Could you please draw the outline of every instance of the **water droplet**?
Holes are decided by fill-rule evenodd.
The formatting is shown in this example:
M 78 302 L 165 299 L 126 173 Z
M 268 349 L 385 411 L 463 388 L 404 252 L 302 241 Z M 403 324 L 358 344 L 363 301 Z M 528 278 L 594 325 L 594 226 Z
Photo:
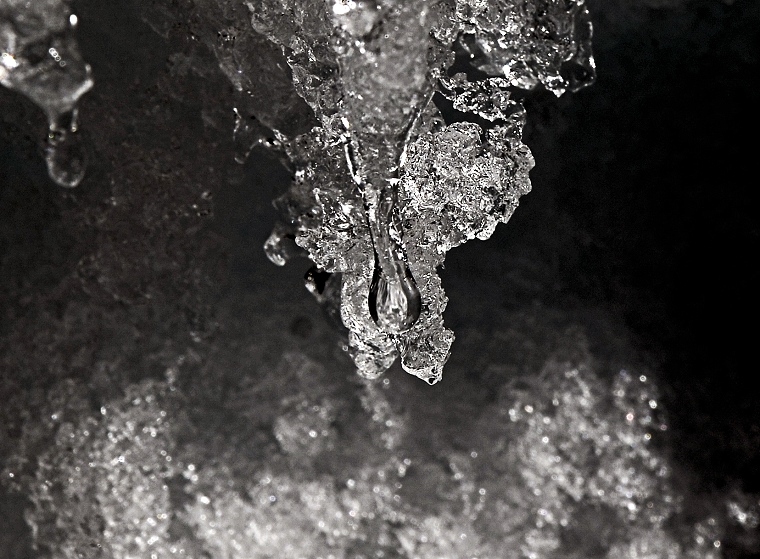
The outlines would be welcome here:
M 313 266 L 306 272 L 304 277 L 307 289 L 314 295 L 322 295 L 326 289 L 327 283 L 333 275 L 325 271 L 316 266 Z
M 397 217 L 395 182 L 387 181 L 383 188 L 374 188 L 371 182 L 364 183 L 363 193 L 368 209 L 367 217 L 374 251 L 374 270 L 368 300 L 370 315 L 378 326 L 383 330 L 390 333 L 399 333 L 409 330 L 419 317 L 421 309 L 421 296 L 408 264 L 401 240 L 401 227 Z
M 413 277 L 405 261 L 398 259 L 391 261 L 386 261 L 384 267 L 377 257 L 375 264 L 375 268 L 369 294 L 369 310 L 373 319 L 381 329 L 391 333 L 399 333 L 409 330 L 419 317 L 421 306 L 421 296 Z
M 77 132 L 77 110 L 73 109 L 51 120 L 45 147 L 45 159 L 50 178 L 62 187 L 71 188 L 76 187 L 81 181 L 84 176 L 87 164 L 87 154 L 81 136 Z

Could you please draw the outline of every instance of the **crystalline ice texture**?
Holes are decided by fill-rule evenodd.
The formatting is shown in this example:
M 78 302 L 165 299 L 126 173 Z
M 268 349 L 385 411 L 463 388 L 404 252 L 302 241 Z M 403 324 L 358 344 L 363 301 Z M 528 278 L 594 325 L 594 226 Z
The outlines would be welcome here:
M 174 438 L 166 410 L 172 396 L 166 385 L 149 381 L 130 387 L 122 400 L 102 406 L 97 415 L 91 414 L 91 406 L 85 400 L 86 388 L 72 381 L 66 381 L 52 390 L 49 405 L 45 410 L 44 426 L 28 424 L 23 443 L 43 448 L 29 482 L 36 488 L 30 494 L 33 506 L 30 511 L 29 522 L 42 555 L 73 559 L 83 557 L 170 557 L 169 532 L 171 508 L 168 480 L 179 473 L 172 461 Z
M 521 143 L 522 106 L 511 98 L 514 88 L 530 89 L 542 84 L 557 94 L 587 84 L 593 75 L 588 16 L 583 1 L 446 3 L 383 1 L 248 0 L 245 14 L 237 3 L 194 0 L 200 16 L 217 30 L 217 41 L 206 41 L 237 92 L 235 138 L 240 162 L 269 130 L 275 139 L 266 143 L 286 152 L 296 176 L 290 191 L 276 202 L 285 219 L 266 242 L 266 253 L 279 266 L 293 254 L 292 240 L 306 251 L 321 275 L 332 275 L 331 284 L 340 284 L 340 313 L 359 372 L 368 378 L 381 374 L 400 355 L 404 369 L 432 383 L 439 381 L 454 336 L 441 322 L 446 300 L 435 271 L 449 249 L 471 238 L 487 239 L 497 223 L 506 221 L 529 186 L 527 172 L 533 163 L 528 149 Z M 438 109 L 436 95 L 447 98 L 468 126 L 447 127 Z M 469 55 L 467 65 L 474 73 L 449 75 L 456 53 Z M 446 165 L 440 154 L 460 151 L 475 159 L 458 158 L 459 166 Z M 422 217 L 434 207 L 440 212 L 436 222 Z M 415 244 L 430 234 L 440 242 Z M 431 196 L 449 203 L 436 205 Z
M 465 23 L 461 43 L 471 56 L 473 66 L 493 76 L 502 76 L 512 85 L 526 90 L 542 84 L 557 95 L 589 85 L 594 77 L 594 63 L 591 53 L 592 28 L 584 1 L 530 0 L 466 0 L 457 2 L 457 14 Z
M 341 313 L 359 373 L 369 378 L 381 374 L 400 355 L 403 369 L 431 383 L 439 381 L 454 335 L 442 325 L 446 299 L 435 271 L 449 249 L 473 238 L 488 239 L 498 222 L 508 221 L 520 196 L 530 190 L 528 173 L 534 161 L 520 137 L 524 119 L 521 105 L 511 99 L 510 88 L 531 89 L 541 84 L 557 94 L 586 85 L 593 76 L 588 15 L 583 0 L 459 2 L 454 6 L 417 0 L 372 2 L 337 0 L 328 3 L 303 0 L 248 1 L 254 29 L 282 47 L 291 70 L 296 91 L 312 109 L 319 125 L 296 136 L 276 129 L 279 140 L 297 170 L 292 189 L 278 202 L 295 230 L 296 241 L 324 273 L 342 273 Z M 470 79 L 464 74 L 446 75 L 457 50 L 470 54 L 470 66 L 488 77 Z M 432 99 L 442 93 L 469 122 L 446 125 Z M 272 236 L 266 249 L 281 264 L 286 251 L 277 250 Z M 491 123 L 484 129 L 478 124 L 483 119 Z
M 72 32 L 78 20 L 64 0 L 0 0 L 0 84 L 25 95 L 44 111 L 49 121 L 49 131 L 45 148 L 45 157 L 50 177 L 62 187 L 75 187 L 83 177 L 86 164 L 85 152 L 77 133 L 76 104 L 79 98 L 93 86 L 90 67 L 82 59 Z

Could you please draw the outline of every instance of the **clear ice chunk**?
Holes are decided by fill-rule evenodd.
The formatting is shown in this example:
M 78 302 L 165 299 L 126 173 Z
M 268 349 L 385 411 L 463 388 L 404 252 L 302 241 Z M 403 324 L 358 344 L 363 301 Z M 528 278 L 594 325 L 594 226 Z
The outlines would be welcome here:
M 464 24 L 463 33 L 459 39 L 460 46 L 468 53 L 473 66 L 491 76 L 503 77 L 513 86 L 524 89 L 532 89 L 541 84 L 558 96 L 568 90 L 575 91 L 592 83 L 595 75 L 595 67 L 591 49 L 592 27 L 585 0 L 518 0 L 508 1 L 458 0 L 456 12 Z
M 299 248 L 294 244 L 294 234 L 292 229 L 282 224 L 277 224 L 270 235 L 265 242 L 264 246 L 265 254 L 271 262 L 279 266 L 283 266 L 294 256 L 299 252 Z
M 440 380 L 454 335 L 442 325 L 446 300 L 436 272 L 448 250 L 470 239 L 488 239 L 497 223 L 509 220 L 519 197 L 531 190 L 528 173 L 534 162 L 521 137 L 525 109 L 512 96 L 513 90 L 543 86 L 558 95 L 591 83 L 594 68 L 590 48 L 591 28 L 584 0 L 456 1 L 456 6 L 419 0 L 400 2 L 392 0 L 315 3 L 307 0 L 261 1 L 247 1 L 255 31 L 283 49 L 296 91 L 314 112 L 316 125 L 295 135 L 276 129 L 280 143 L 295 168 L 295 182 L 279 204 L 295 228 L 296 241 L 322 271 L 342 273 L 341 317 L 349 332 L 350 350 L 362 376 L 376 377 L 400 355 L 403 369 L 431 383 Z M 436 93 L 450 100 L 463 121 L 447 125 L 433 100 Z M 466 52 L 473 77 L 464 72 L 449 76 L 456 52 Z M 267 254 L 274 254 L 269 240 Z

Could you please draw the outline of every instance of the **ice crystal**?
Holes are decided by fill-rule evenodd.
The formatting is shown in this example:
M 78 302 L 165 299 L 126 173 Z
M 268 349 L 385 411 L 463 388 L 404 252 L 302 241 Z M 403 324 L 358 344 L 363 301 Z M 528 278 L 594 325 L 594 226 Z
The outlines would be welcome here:
M 588 15 L 583 1 L 460 2 L 456 3 L 336 1 L 332 4 L 294 0 L 283 2 L 248 2 L 254 30 L 284 49 L 295 89 L 317 117 L 313 127 L 298 134 L 270 125 L 296 171 L 292 188 L 278 203 L 288 219 L 267 241 L 267 255 L 280 266 L 291 252 L 281 246 L 285 230 L 308 254 L 321 272 L 341 275 L 340 311 L 359 372 L 366 377 L 377 377 L 400 355 L 403 369 L 433 384 L 440 379 L 454 335 L 442 325 L 446 299 L 436 272 L 448 250 L 468 240 L 489 238 L 498 222 L 506 222 L 516 208 L 519 196 L 530 191 L 528 172 L 534 163 L 529 150 L 520 139 L 525 116 L 521 103 L 512 99 L 512 90 L 544 86 L 556 94 L 588 84 L 593 75 Z M 450 100 L 465 122 L 446 123 L 435 103 L 436 94 Z M 467 53 L 468 67 L 479 72 L 473 79 L 462 73 L 450 74 L 455 51 Z
M 35 540 L 44 552 L 68 559 L 83 557 L 146 557 L 151 553 L 169 557 L 169 530 L 171 510 L 168 480 L 180 472 L 172 461 L 175 437 L 172 433 L 172 420 L 166 416 L 172 395 L 168 384 L 147 382 L 129 388 L 121 399 L 105 404 L 94 415 L 85 399 L 86 389 L 69 380 L 53 388 L 51 400 L 43 410 L 46 428 L 28 431 L 24 438 L 27 451 L 34 451 L 30 446 L 37 445 L 44 449 L 37 458 L 37 464 L 29 473 L 33 478 L 35 507 L 29 518 Z
M 76 187 L 83 177 L 86 165 L 86 153 L 77 130 L 76 103 L 93 85 L 90 66 L 82 60 L 73 32 L 78 22 L 77 16 L 72 13 L 66 0 L 0 0 L 0 84 L 25 95 L 45 112 L 49 123 L 49 131 L 45 146 L 45 158 L 50 178 L 63 187 Z

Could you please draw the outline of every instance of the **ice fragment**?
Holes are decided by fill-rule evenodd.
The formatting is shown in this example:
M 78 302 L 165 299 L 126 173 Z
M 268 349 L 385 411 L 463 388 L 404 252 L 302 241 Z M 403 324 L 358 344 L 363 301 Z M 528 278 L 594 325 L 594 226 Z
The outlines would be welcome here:
M 525 117 L 521 103 L 512 99 L 513 88 L 531 89 L 542 85 L 557 94 L 587 85 L 593 77 L 588 14 L 583 0 L 492 1 L 445 3 L 352 0 L 318 3 L 301 0 L 247 2 L 254 30 L 283 48 L 296 91 L 311 108 L 317 123 L 296 135 L 280 129 L 274 130 L 296 171 L 292 188 L 278 203 L 295 228 L 296 243 L 304 248 L 317 266 L 328 273 L 341 272 L 341 316 L 349 332 L 350 348 L 361 374 L 371 377 L 381 373 L 399 355 L 404 369 L 432 383 L 440 379 L 454 335 L 443 326 L 442 315 L 446 302 L 436 271 L 448 250 L 472 238 L 488 239 L 498 222 L 508 221 L 520 196 L 531 190 L 527 174 L 534 162 L 520 136 Z M 466 122 L 446 124 L 434 100 L 436 95 L 447 97 Z M 448 74 L 456 52 L 468 52 L 473 73 Z M 270 237 L 266 251 L 279 264 L 284 262 Z

